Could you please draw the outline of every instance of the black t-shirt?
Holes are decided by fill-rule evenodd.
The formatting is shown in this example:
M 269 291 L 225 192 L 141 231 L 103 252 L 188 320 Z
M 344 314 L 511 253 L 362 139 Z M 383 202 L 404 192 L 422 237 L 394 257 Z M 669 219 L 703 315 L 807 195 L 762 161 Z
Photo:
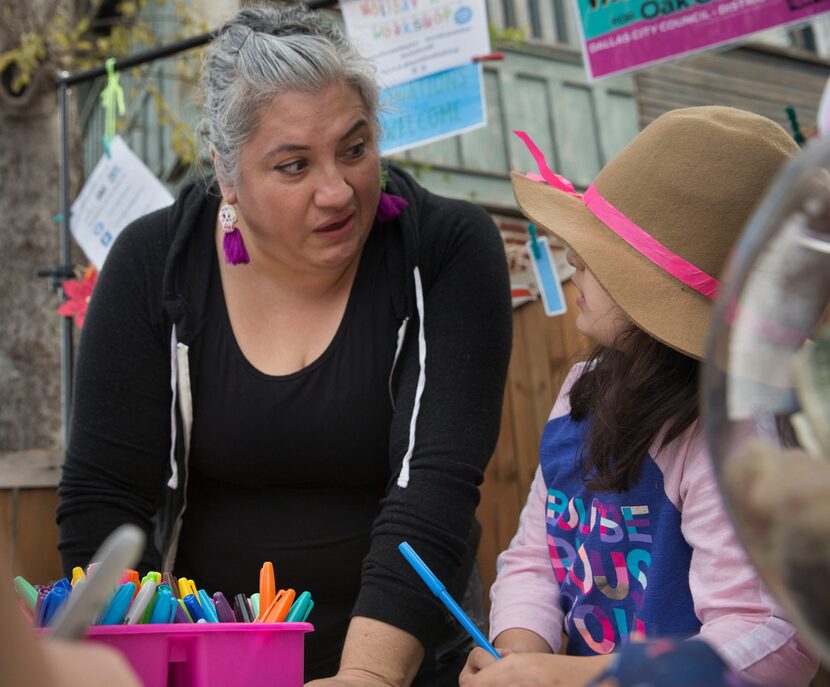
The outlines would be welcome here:
M 186 508 L 174 573 L 194 579 L 209 592 L 221 591 L 228 597 L 242 591 L 248 595 L 258 591 L 259 569 L 264 560 L 273 561 L 277 587 L 310 591 L 316 603 L 311 616 L 316 631 L 306 639 L 306 679 L 335 673 L 345 630 L 360 587 L 361 563 L 369 548 L 371 528 L 390 478 L 388 447 L 392 412 L 388 377 L 394 357 L 397 327 L 383 255 L 382 225 L 377 225 L 368 237 L 341 324 L 326 351 L 307 367 L 291 375 L 271 376 L 258 371 L 244 356 L 231 330 L 216 258 L 212 261 L 209 282 L 211 309 L 194 354 L 198 366 L 192 370 L 194 412 Z

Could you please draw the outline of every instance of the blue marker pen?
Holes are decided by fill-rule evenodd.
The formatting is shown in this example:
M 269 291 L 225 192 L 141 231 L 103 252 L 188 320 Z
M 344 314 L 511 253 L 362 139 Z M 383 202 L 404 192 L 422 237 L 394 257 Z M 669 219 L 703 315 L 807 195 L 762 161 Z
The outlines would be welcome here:
M 219 623 L 218 616 L 213 601 L 204 589 L 199 589 L 197 599 L 200 603 L 203 614 L 206 620 L 210 623 Z
M 166 585 L 161 585 L 157 591 L 156 598 L 148 622 L 151 624 L 165 624 L 169 622 L 171 614 L 170 610 L 173 603 L 172 590 Z
M 500 660 L 501 655 L 449 594 L 445 587 L 406 541 L 399 544 L 399 550 L 406 559 L 431 590 L 443 603 L 479 645 Z
M 99 622 L 100 625 L 120 625 L 123 621 L 125 615 L 132 601 L 136 586 L 133 582 L 127 582 L 121 585 L 112 598 Z
M 207 621 L 200 605 L 195 595 L 191 593 L 185 596 L 183 600 L 185 607 L 193 621 L 193 622 L 197 622 L 201 619 Z
M 69 597 L 69 593 L 64 586 L 55 584 L 44 599 L 40 609 L 39 620 L 39 626 L 44 627 L 49 626 L 59 610 Z

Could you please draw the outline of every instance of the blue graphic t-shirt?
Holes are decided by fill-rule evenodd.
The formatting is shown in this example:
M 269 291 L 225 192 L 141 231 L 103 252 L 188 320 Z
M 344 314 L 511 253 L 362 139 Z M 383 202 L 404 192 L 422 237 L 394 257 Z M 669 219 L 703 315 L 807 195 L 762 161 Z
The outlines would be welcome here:
M 575 655 L 606 654 L 626 643 L 630 632 L 637 631 L 647 636 L 684 637 L 697 633 L 701 624 L 695 615 L 689 583 L 689 569 L 692 551 L 682 535 L 680 513 L 666 496 L 662 472 L 650 457 L 644 462 L 638 478 L 627 491 L 595 493 L 587 489 L 577 456 L 587 428 L 587 421 L 577 421 L 567 414 L 548 421 L 541 441 L 540 462 L 547 491 L 546 520 L 547 538 L 554 574 L 559 584 L 568 638 L 567 653 Z

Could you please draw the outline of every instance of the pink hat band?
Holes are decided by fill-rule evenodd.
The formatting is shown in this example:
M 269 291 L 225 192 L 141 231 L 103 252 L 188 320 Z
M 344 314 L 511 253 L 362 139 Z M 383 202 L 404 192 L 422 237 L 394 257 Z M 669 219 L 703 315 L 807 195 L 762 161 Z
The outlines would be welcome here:
M 525 131 L 513 131 L 524 142 L 538 166 L 539 174 L 530 173 L 525 176 L 531 180 L 546 183 L 552 187 L 579 198 L 595 217 L 641 255 L 670 275 L 692 289 L 713 300 L 716 295 L 719 285 L 718 280 L 698 268 L 662 244 L 603 197 L 594 185 L 590 185 L 584 194 L 577 193 L 572 183 L 564 177 L 553 172 L 548 166 L 542 153 Z

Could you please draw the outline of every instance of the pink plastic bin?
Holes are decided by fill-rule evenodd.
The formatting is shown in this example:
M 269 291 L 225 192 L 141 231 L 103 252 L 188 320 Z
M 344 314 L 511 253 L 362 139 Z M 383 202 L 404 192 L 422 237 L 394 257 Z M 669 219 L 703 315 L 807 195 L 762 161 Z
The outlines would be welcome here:
M 146 687 L 232 687 L 236 685 L 248 687 L 302 687 L 304 666 L 304 634 L 314 629 L 310 623 L 234 624 L 235 623 L 212 624 L 135 625 L 91 627 L 86 636 L 88 640 L 109 644 L 124 655 Z

